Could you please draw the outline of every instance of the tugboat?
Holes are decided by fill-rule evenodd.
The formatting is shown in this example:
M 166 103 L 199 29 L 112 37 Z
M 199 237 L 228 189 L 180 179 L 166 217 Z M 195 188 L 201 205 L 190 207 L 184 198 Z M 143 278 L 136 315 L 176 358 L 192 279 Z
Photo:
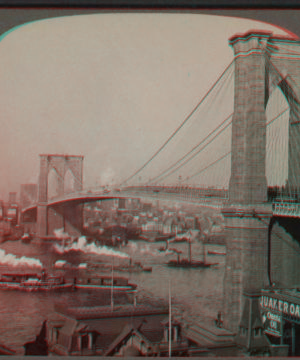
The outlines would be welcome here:
M 165 252 L 169 250 L 169 243 L 169 239 L 168 241 L 167 239 L 166 244 L 167 245 L 159 247 L 158 250 L 160 252 Z M 171 250 L 177 252 L 176 250 L 172 249 L 170 249 Z
M 160 236 L 156 236 L 155 239 L 156 242 L 167 241 L 173 237 L 175 235 L 158 235 Z
M 117 271 L 133 273 L 148 272 L 152 272 L 152 267 L 148 266 L 144 266 L 140 263 L 142 262 L 132 262 L 132 258 L 130 258 L 129 263 L 128 265 L 119 266 L 115 266 L 114 269 Z
M 21 241 L 26 244 L 29 244 L 31 242 L 32 238 L 33 238 L 31 234 L 27 233 L 24 233 L 22 237 L 21 236 Z

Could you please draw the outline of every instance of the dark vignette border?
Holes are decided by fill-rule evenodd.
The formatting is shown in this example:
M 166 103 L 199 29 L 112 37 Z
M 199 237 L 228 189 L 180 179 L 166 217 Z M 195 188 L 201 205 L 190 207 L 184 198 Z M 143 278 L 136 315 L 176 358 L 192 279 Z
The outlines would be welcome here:
M 100 13 L 135 13 L 144 12 L 159 13 L 193 13 L 237 17 L 257 20 L 279 26 L 295 34 L 300 38 L 300 0 L 290 0 L 284 3 L 284 0 L 274 1 L 275 6 L 265 7 L 258 7 L 254 6 L 255 3 L 270 4 L 269 0 L 256 1 L 236 0 L 238 1 L 211 0 L 210 6 L 206 6 L 209 0 L 104 0 L 9 0 L 0 0 L 0 35 L 16 26 L 32 21 L 63 16 L 83 15 Z M 294 7 L 289 7 L 288 4 L 297 3 Z M 276 7 L 276 4 L 280 4 L 281 8 Z M 232 8 L 228 5 L 235 4 Z
M 134 8 L 145 9 L 154 8 L 177 9 L 218 8 L 274 8 L 289 8 L 300 7 L 299 0 L 43 0 L 0 0 L 0 6 L 4 6 L 41 7 L 77 7 L 84 8 L 88 7 L 115 8 Z
M 239 17 L 267 22 L 284 28 L 294 33 L 300 37 L 300 0 L 186 0 L 43 0 L 0 0 L 0 35 L 9 30 L 15 26 L 31 21 L 62 16 L 69 16 L 83 14 L 108 13 L 115 12 L 140 12 L 193 13 L 228 16 Z M 2 360 L 11 359 L 21 359 L 26 358 L 21 356 L 2 356 Z M 46 358 L 39 356 L 27 356 L 26 359 L 32 359 L 37 360 Z M 72 359 L 72 357 L 64 357 L 64 359 Z M 84 360 L 87 357 L 79 357 Z M 106 359 L 106 357 L 101 357 L 101 359 Z

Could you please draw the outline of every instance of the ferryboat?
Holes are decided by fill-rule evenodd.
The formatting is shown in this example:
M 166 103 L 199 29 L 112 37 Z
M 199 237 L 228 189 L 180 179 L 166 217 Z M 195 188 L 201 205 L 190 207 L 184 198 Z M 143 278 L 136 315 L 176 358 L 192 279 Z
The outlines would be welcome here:
M 2 274 L 0 278 L 0 289 L 8 289 L 28 291 L 40 291 L 61 290 L 72 289 L 75 285 L 71 282 L 66 284 L 64 277 L 58 276 L 49 276 L 43 271 L 41 275 L 34 273 L 17 274 L 15 273 Z
M 114 291 L 136 291 L 137 285 L 128 283 L 128 279 L 123 277 L 99 276 L 78 278 L 76 277 L 67 281 L 63 276 L 48 276 L 44 270 L 41 275 L 35 273 L 15 274 L 17 273 L 2 274 L 0 278 L 0 289 L 7 289 L 29 291 L 40 291 L 63 290 L 92 289 L 97 290 L 104 290 L 114 288 Z

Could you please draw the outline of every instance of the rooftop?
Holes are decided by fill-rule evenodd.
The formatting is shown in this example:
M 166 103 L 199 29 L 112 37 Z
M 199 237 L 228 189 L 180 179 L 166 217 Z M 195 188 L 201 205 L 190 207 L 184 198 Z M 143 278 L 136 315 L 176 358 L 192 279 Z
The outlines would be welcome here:
M 62 304 L 55 304 L 55 311 L 61 314 L 66 315 L 75 319 L 93 319 L 116 318 L 121 317 L 136 316 L 157 315 L 168 314 L 168 308 L 166 307 L 155 308 L 147 305 L 130 305 L 115 306 L 113 309 L 109 306 L 82 307 L 68 307 Z

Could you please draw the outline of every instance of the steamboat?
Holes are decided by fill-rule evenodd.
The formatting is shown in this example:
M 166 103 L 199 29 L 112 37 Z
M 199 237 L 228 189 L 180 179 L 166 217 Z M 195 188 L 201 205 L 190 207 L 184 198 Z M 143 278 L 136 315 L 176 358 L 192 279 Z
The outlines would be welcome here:
M 129 283 L 127 278 L 120 277 L 100 276 L 96 276 L 92 277 L 88 276 L 70 279 L 66 280 L 63 276 L 48 275 L 45 271 L 42 271 L 41 275 L 36 273 L 26 273 L 22 274 L 12 273 L 3 274 L 0 278 L 0 289 L 7 289 L 27 291 L 40 291 L 63 290 L 91 289 L 98 290 L 105 290 L 113 288 L 115 292 L 122 291 L 136 291 L 137 285 Z
M 208 268 L 212 266 L 216 266 L 220 264 L 216 263 L 210 263 L 206 261 L 206 251 L 204 242 L 202 241 L 203 250 L 202 251 L 203 255 L 203 259 L 202 261 L 198 261 L 192 260 L 191 241 L 191 239 L 188 239 L 187 244 L 188 242 L 188 259 L 180 259 L 180 254 L 183 253 L 175 248 L 173 249 L 168 249 L 173 252 L 177 253 L 177 260 L 171 260 L 166 264 L 170 267 L 191 268 Z
M 24 273 L 20 274 L 16 273 L 12 273 L 2 274 L 0 278 L 0 289 L 7 289 L 29 291 L 42 291 L 73 289 L 74 285 L 72 282 L 68 283 L 65 281 L 64 277 L 60 276 L 50 276 L 44 271 L 43 270 L 41 275 L 34 273 Z

